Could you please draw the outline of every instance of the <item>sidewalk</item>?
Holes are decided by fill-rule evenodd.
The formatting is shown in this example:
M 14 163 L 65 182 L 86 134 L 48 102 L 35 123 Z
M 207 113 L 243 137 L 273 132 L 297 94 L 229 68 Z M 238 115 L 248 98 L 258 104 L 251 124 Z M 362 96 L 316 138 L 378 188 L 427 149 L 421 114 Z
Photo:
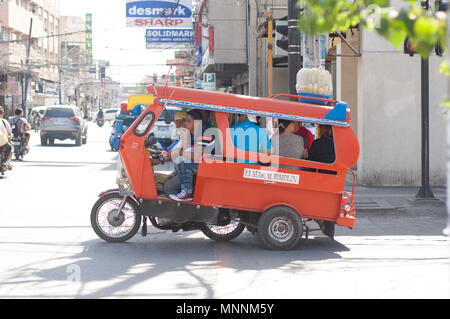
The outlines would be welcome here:
M 380 187 L 356 186 L 355 195 L 355 205 L 357 212 L 402 212 L 400 211 L 411 213 L 431 213 L 434 215 L 442 215 L 442 217 L 446 217 L 446 189 L 443 187 L 433 187 L 432 190 L 436 200 L 416 200 L 415 196 L 417 195 L 420 187 Z
M 397 212 L 406 211 L 410 213 L 419 212 L 424 213 L 424 210 L 428 212 L 432 212 L 446 218 L 447 217 L 446 204 L 446 198 L 447 192 L 446 187 L 432 187 L 432 191 L 436 200 L 418 200 L 415 198 L 419 191 L 420 186 L 363 186 L 356 183 L 355 196 L 355 207 L 357 212 L 366 212 L 370 213 L 383 212 Z M 344 190 L 351 193 L 353 185 L 353 176 L 348 173 Z
M 416 200 L 415 197 L 421 187 L 388 187 L 360 186 L 356 185 L 355 196 L 356 222 L 355 226 L 350 232 L 345 230 L 337 229 L 338 235 L 361 236 L 413 236 L 416 238 L 423 236 L 437 236 L 443 238 L 450 238 L 444 236 L 444 230 L 448 225 L 449 221 L 446 206 L 446 187 L 431 187 L 436 200 Z M 351 191 L 353 185 L 347 181 L 345 191 Z

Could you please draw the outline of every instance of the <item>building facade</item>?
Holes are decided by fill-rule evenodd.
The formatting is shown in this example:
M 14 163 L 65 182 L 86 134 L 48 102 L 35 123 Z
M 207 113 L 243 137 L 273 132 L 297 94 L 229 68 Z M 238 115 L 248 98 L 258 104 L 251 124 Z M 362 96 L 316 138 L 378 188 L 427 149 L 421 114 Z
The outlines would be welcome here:
M 58 102 L 59 84 L 60 38 L 60 20 L 58 8 L 55 1 L 41 0 L 3 0 L 0 4 L 1 37 L 0 46 L 0 103 L 6 105 L 10 111 L 15 108 L 21 106 L 24 99 L 22 96 L 26 95 L 26 103 L 28 107 L 39 105 L 54 104 Z M 26 92 L 23 87 L 29 88 Z
M 418 55 L 411 57 L 394 48 L 375 32 L 370 32 L 357 27 L 349 29 L 345 34 L 330 34 L 328 55 L 326 59 L 326 68 L 332 74 L 334 90 L 333 98 L 347 102 L 352 114 L 352 127 L 358 137 L 360 144 L 360 156 L 356 168 L 359 184 L 366 185 L 393 186 L 419 186 L 421 182 L 421 92 L 420 59 Z M 200 42 L 201 50 L 197 49 L 197 79 L 201 79 L 202 73 L 215 72 L 218 79 L 231 80 L 234 93 L 245 94 L 264 97 L 268 97 L 268 53 L 267 32 L 264 28 L 270 10 L 275 21 L 286 20 L 288 0 L 256 0 L 234 1 L 205 0 L 199 2 L 198 17 L 196 26 L 197 46 Z M 445 121 L 440 104 L 447 98 L 448 79 L 438 71 L 442 58 L 432 54 L 430 58 L 430 141 L 430 184 L 436 186 L 446 185 L 445 128 Z M 287 93 L 289 89 L 287 65 L 280 64 L 273 69 L 273 93 Z M 403 0 L 392 1 L 392 5 L 399 7 L 405 4 Z M 227 72 L 232 64 L 234 72 Z M 274 42 L 276 34 L 274 30 Z
M 72 16 L 61 16 L 61 43 L 60 68 L 59 70 L 61 103 L 66 104 L 74 103 L 77 104 L 80 102 L 82 97 L 80 91 L 81 84 L 87 81 L 91 78 L 96 76 L 88 72 L 88 65 L 86 64 L 85 39 L 85 35 L 84 31 L 86 27 L 84 18 Z
M 248 68 L 247 33 L 247 13 L 245 1 L 225 0 L 200 0 L 198 4 L 195 23 L 195 32 L 196 38 L 195 45 L 196 51 L 194 64 L 196 65 L 195 77 L 196 82 L 203 80 L 203 75 L 207 73 L 215 73 L 216 87 L 231 87 L 234 77 L 238 74 L 244 73 Z

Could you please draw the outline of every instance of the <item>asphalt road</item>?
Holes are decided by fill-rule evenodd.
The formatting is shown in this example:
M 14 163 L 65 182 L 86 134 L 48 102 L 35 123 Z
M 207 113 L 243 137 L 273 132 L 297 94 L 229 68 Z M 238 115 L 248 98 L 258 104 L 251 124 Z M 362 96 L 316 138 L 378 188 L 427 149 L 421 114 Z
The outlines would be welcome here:
M 54 147 L 40 147 L 38 135 L 33 134 L 31 142 L 32 149 L 23 162 L 14 164 L 14 168 L 0 183 L 0 298 L 252 298 L 450 298 L 449 240 L 441 234 L 446 221 L 443 204 L 423 213 L 415 212 L 410 214 L 400 211 L 378 214 L 370 212 L 361 213 L 354 230 L 338 228 L 336 240 L 332 241 L 318 232 L 295 250 L 286 252 L 264 250 L 257 237 L 246 231 L 234 241 L 227 243 L 215 243 L 199 232 L 174 233 L 158 230 L 149 225 L 147 238 L 141 238 L 139 233 L 127 243 L 115 244 L 107 243 L 98 238 L 90 226 L 90 210 L 101 191 L 115 187 L 115 172 L 117 153 L 111 152 L 107 142 L 110 131 L 109 124 L 101 129 L 90 123 L 88 144 L 77 148 L 72 141 L 57 141 Z

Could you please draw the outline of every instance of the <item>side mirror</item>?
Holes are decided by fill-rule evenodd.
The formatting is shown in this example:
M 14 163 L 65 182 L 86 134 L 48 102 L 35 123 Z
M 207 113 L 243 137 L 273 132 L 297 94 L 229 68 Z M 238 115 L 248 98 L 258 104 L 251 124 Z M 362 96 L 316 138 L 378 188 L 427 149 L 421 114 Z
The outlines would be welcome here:
M 166 111 L 165 114 L 165 120 L 164 118 L 165 123 L 169 125 L 169 123 L 170 125 L 172 121 L 172 117 L 170 113 L 171 112 Z
M 157 141 L 154 133 L 153 132 L 149 134 L 146 139 L 144 145 L 145 143 L 145 147 L 150 147 L 154 145 Z

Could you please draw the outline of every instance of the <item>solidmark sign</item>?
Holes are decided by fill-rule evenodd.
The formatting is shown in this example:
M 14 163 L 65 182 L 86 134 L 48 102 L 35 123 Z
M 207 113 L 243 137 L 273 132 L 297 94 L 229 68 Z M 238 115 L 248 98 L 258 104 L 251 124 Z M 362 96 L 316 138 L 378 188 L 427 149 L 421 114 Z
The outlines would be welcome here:
M 126 22 L 128 27 L 167 28 L 192 28 L 192 0 L 154 0 L 150 1 L 142 0 L 127 0 L 126 5 Z
M 193 43 L 193 29 L 146 29 L 146 43 L 148 49 L 159 48 L 180 48 L 187 47 Z

